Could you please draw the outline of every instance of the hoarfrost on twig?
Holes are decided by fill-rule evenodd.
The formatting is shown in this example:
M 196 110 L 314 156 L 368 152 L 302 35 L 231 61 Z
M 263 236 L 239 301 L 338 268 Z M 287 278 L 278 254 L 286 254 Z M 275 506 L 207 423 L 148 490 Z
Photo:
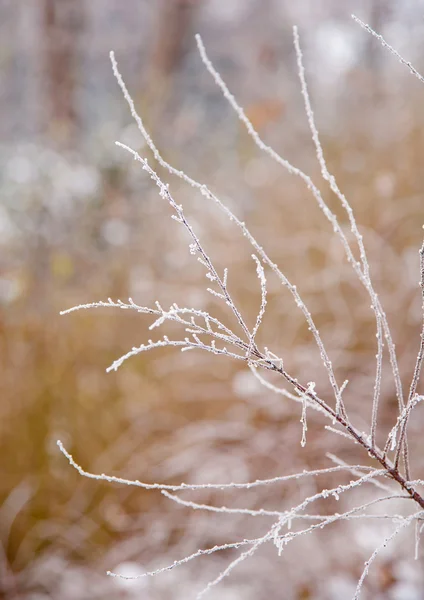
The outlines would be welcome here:
M 378 555 L 390 542 L 393 539 L 406 527 L 410 525 L 410 523 L 423 513 L 419 512 L 405 518 L 398 517 L 399 522 L 397 526 L 393 532 L 388 536 L 384 540 L 374 551 L 369 559 L 365 563 L 365 567 L 358 583 L 353 600 L 358 600 L 361 593 L 363 583 L 368 574 L 371 565 Z

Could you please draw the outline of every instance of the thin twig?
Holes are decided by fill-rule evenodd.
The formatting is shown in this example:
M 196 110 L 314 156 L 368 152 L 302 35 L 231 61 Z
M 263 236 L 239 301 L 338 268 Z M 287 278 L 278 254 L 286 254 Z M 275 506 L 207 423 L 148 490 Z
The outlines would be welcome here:
M 402 447 L 402 441 L 406 436 L 406 431 L 410 415 L 413 409 L 421 397 L 417 397 L 417 401 L 413 402 L 416 397 L 417 389 L 421 374 L 424 358 L 424 242 L 419 252 L 420 260 L 420 283 L 422 298 L 422 327 L 420 337 L 420 344 L 415 366 L 409 393 L 408 404 L 410 408 L 406 413 L 399 437 L 399 447 Z M 397 467 L 399 460 L 399 452 L 397 452 L 394 463 Z
M 380 41 L 381 44 L 387 49 L 397 58 L 399 62 L 406 66 L 414 76 L 418 78 L 424 84 L 424 77 L 412 66 L 411 62 L 407 61 L 386 41 L 383 36 L 374 31 L 370 26 L 359 19 L 359 18 L 352 14 L 352 18 L 365 30 Z

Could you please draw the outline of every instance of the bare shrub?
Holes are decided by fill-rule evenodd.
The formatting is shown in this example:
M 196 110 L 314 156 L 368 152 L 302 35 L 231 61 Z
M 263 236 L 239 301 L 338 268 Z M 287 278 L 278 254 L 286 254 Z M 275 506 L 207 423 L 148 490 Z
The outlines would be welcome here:
M 148 133 L 121 76 L 113 52 L 111 56 L 113 71 L 139 129 L 158 166 L 156 170 L 136 151 L 121 142 L 116 143 L 138 161 L 156 186 L 160 196 L 172 209 L 172 217 L 185 231 L 188 237 L 190 254 L 200 263 L 209 282 L 207 290 L 215 303 L 215 312 L 172 303 L 167 309 L 158 302 L 151 306 L 140 305 L 130 298 L 125 302 L 118 299 L 81 304 L 65 310 L 61 314 L 91 308 L 114 308 L 148 315 L 154 318 L 149 330 L 155 330 L 166 324 L 182 329 L 183 335 L 149 340 L 114 361 L 107 371 L 115 371 L 129 359 L 148 351 L 165 348 L 176 348 L 184 352 L 200 350 L 242 363 L 250 370 L 253 381 L 287 400 L 297 403 L 300 423 L 298 439 L 303 448 L 308 442 L 308 416 L 316 413 L 319 425 L 326 420 L 325 428 L 334 435 L 341 436 L 357 446 L 354 454 L 363 457 L 357 464 L 347 462 L 322 449 L 322 453 L 334 464 L 317 470 L 308 470 L 245 483 L 237 482 L 162 484 L 87 472 L 76 462 L 59 440 L 58 446 L 70 463 L 82 476 L 97 480 L 160 491 L 167 499 L 194 511 L 237 516 L 269 518 L 271 522 L 255 536 L 200 549 L 171 564 L 137 576 L 142 577 L 160 574 L 205 555 L 236 550 L 240 551 L 195 597 L 201 598 L 248 558 L 258 554 L 264 545 L 274 546 L 279 556 L 285 554 L 287 546 L 302 537 L 335 523 L 348 524 L 371 520 L 386 521 L 393 526 L 365 563 L 353 594 L 354 600 L 359 597 L 372 564 L 382 550 L 404 530 L 415 526 L 416 558 L 424 519 L 424 496 L 420 490 L 424 482 L 411 476 L 407 429 L 412 414 L 424 397 L 417 392 L 424 358 L 424 326 L 411 382 L 405 395 L 395 345 L 387 318 L 373 283 L 366 249 L 350 204 L 327 166 L 316 125 L 308 91 L 298 32 L 294 27 L 294 43 L 305 110 L 322 177 L 339 202 L 338 211 L 332 210 L 315 182 L 304 171 L 293 165 L 264 142 L 207 56 L 202 40 L 197 35 L 197 43 L 202 61 L 258 148 L 290 174 L 299 178 L 310 192 L 334 231 L 349 265 L 366 294 L 374 315 L 376 342 L 375 381 L 366 396 L 370 398 L 365 432 L 363 418 L 359 427 L 350 409 L 347 391 L 355 382 L 340 382 L 325 342 L 313 315 L 296 286 L 277 265 L 249 229 L 210 188 L 167 163 Z M 221 270 L 216 264 L 181 204 L 176 201 L 169 185 L 160 174 L 159 167 L 193 187 L 207 200 L 215 204 L 247 240 L 253 250 L 251 257 L 260 290 L 260 302 L 254 320 L 247 317 L 231 291 L 231 267 Z M 286 366 L 286 357 L 259 341 L 263 321 L 268 318 L 269 280 L 275 277 L 289 293 L 300 311 L 314 340 L 332 393 L 322 393 L 308 375 L 300 381 Z M 230 507 L 184 498 L 179 492 L 210 493 L 219 497 L 227 491 L 244 491 L 260 489 L 262 500 L 266 500 L 269 487 L 279 484 L 295 484 L 312 479 L 326 482 L 330 477 L 333 482 L 330 487 L 319 486 L 319 491 L 307 494 L 283 510 Z M 379 421 L 379 408 L 383 386 L 394 387 L 398 406 L 397 416 L 385 435 Z M 355 17 L 356 21 L 385 46 L 423 82 L 423 77 L 372 29 Z M 355 500 L 340 512 L 335 510 L 341 496 L 350 496 Z M 421 287 L 424 295 L 424 243 L 420 251 Z M 129 579 L 133 576 L 108 572 L 114 577 Z M 341 207 L 347 224 L 343 224 L 338 216 Z M 387 363 L 390 367 L 391 383 L 387 383 Z M 320 511 L 309 512 L 311 505 L 319 505 Z

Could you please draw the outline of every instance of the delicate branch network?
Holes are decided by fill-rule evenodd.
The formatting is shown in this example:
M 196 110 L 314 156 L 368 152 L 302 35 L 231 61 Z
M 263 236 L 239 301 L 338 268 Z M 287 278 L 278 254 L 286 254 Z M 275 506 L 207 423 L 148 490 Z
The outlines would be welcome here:
M 370 430 L 367 434 L 360 431 L 351 423 L 343 396 L 348 382 L 339 385 L 330 359 L 321 336 L 311 314 L 296 288 L 272 260 L 246 227 L 206 185 L 193 179 L 165 161 L 148 133 L 121 76 L 113 51 L 110 55 L 114 74 L 141 133 L 156 161 L 170 173 L 199 190 L 202 195 L 213 202 L 238 226 L 253 248 L 253 258 L 260 287 L 261 301 L 253 327 L 249 327 L 228 288 L 228 269 L 220 274 L 179 204 L 174 199 L 167 184 L 136 151 L 121 143 L 116 143 L 138 161 L 158 188 L 160 197 L 168 203 L 173 211 L 172 218 L 185 229 L 189 237 L 189 251 L 202 265 L 211 284 L 207 291 L 227 308 L 234 322 L 234 326 L 225 325 L 222 320 L 202 310 L 172 304 L 167 310 L 157 301 L 153 307 L 140 306 L 130 298 L 128 302 L 108 300 L 83 304 L 64 310 L 63 314 L 85 309 L 114 308 L 139 312 L 154 317 L 149 330 L 158 329 L 169 321 L 180 325 L 184 333 L 179 339 L 169 339 L 167 335 L 135 347 L 112 363 L 106 371 L 116 371 L 126 360 L 143 352 L 165 347 L 178 347 L 181 351 L 202 350 L 245 362 L 253 374 L 264 387 L 301 404 L 302 446 L 306 445 L 307 409 L 317 410 L 332 422 L 326 429 L 361 446 L 377 466 L 349 465 L 332 455 L 327 455 L 337 466 L 244 483 L 200 484 L 150 484 L 103 474 L 97 475 L 83 470 L 59 441 L 58 446 L 70 463 L 82 475 L 89 478 L 160 491 L 169 500 L 194 510 L 276 519 L 262 537 L 229 543 L 198 551 L 165 567 L 145 573 L 151 577 L 184 564 L 200 556 L 224 550 L 244 548 L 241 554 L 196 596 L 200 599 L 243 561 L 254 554 L 264 543 L 273 542 L 280 555 L 292 540 L 338 521 L 357 519 L 383 518 L 395 521 L 395 529 L 373 553 L 366 563 L 354 597 L 358 598 L 370 567 L 382 548 L 412 523 L 416 524 L 416 549 L 424 524 L 424 495 L 417 490 L 424 482 L 420 480 L 411 481 L 407 440 L 407 425 L 412 411 L 423 398 L 417 392 L 424 356 L 424 319 L 419 350 L 407 402 L 404 401 L 395 348 L 386 316 L 372 284 L 366 251 L 351 206 L 328 169 L 315 121 L 307 86 L 298 31 L 294 28 L 294 40 L 300 84 L 308 122 L 322 176 L 345 210 L 356 246 L 351 246 L 336 216 L 326 204 L 317 186 L 306 173 L 294 166 L 263 141 L 208 57 L 200 35 L 196 38 L 201 60 L 259 149 L 290 173 L 300 178 L 310 191 L 341 243 L 348 260 L 369 296 L 376 321 L 377 352 L 375 382 L 372 396 Z M 265 269 L 270 269 L 290 292 L 304 317 L 317 345 L 334 394 L 334 401 L 325 400 L 316 391 L 314 382 L 302 384 L 285 370 L 283 360 L 266 347 L 261 349 L 256 340 L 267 306 L 267 281 Z M 174 493 L 196 490 L 221 490 L 248 489 L 260 486 L 282 484 L 308 477 L 318 477 L 332 473 L 349 474 L 355 478 L 331 489 L 324 489 L 306 498 L 296 506 L 283 511 L 215 506 L 194 502 Z M 399 407 L 399 415 L 382 450 L 376 444 L 379 405 L 381 390 L 384 339 L 387 345 Z M 342 513 L 327 515 L 305 513 L 311 503 L 331 497 L 338 500 L 341 494 L 370 483 L 383 491 L 385 495 Z M 406 516 L 369 513 L 369 509 L 376 504 L 393 500 L 410 500 L 421 509 Z M 400 60 L 423 83 L 424 78 L 379 35 L 357 18 L 352 18 L 374 36 Z M 293 391 L 278 387 L 263 376 L 263 370 L 278 374 Z M 424 244 L 420 251 L 421 281 L 424 314 Z M 313 522 L 304 529 L 290 528 L 293 521 Z M 405 470 L 399 469 L 402 456 Z M 354 256 L 359 253 L 359 262 Z

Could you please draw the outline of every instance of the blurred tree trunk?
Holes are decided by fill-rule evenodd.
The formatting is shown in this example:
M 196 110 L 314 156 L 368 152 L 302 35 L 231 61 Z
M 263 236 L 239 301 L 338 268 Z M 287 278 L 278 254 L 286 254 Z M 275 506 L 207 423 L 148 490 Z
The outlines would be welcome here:
M 196 1 L 194 0 L 175 0 L 171 2 L 168 0 L 161 0 L 159 3 L 158 16 L 158 25 L 156 38 L 154 46 L 152 65 L 153 71 L 164 76 L 170 75 L 176 70 L 182 59 L 186 50 L 187 35 L 191 28 Z
M 45 71 L 46 115 L 47 121 L 46 132 L 56 143 L 68 145 L 74 142 L 78 124 L 76 105 L 76 83 L 78 68 L 78 57 L 81 39 L 85 24 L 84 0 L 43 0 L 43 43 Z
M 382 52 L 380 44 L 378 44 L 373 36 L 366 35 L 362 59 L 372 73 L 377 77 L 381 67 L 381 65 L 386 63 L 387 55 L 383 52 Z M 382 30 L 385 23 L 391 23 L 391 14 L 392 10 L 391 7 L 386 0 L 373 0 L 375 1 L 369 5 L 369 16 L 367 22 L 377 33 L 382 33 Z
M 158 5 L 155 32 L 147 87 L 148 91 L 147 104 L 150 117 L 150 125 L 155 134 L 160 127 L 156 127 L 162 120 L 171 98 L 174 85 L 174 75 L 178 70 L 185 56 L 193 37 L 192 26 L 198 5 L 198 0 L 159 0 Z

